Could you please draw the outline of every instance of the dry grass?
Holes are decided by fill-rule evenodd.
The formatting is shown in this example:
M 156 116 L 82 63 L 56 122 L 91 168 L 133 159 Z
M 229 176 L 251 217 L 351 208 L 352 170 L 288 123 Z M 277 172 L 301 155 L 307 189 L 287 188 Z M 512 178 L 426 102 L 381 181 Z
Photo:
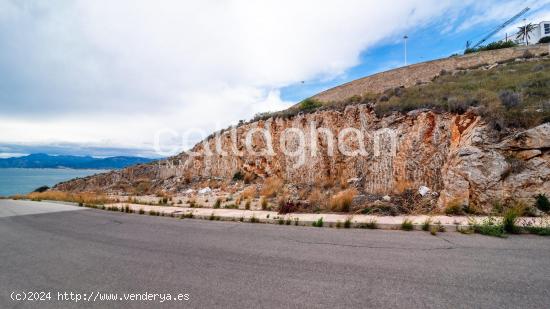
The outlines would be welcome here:
M 315 208 L 322 209 L 326 208 L 327 204 L 327 200 L 325 194 L 323 194 L 320 189 L 315 189 L 310 192 L 310 193 L 307 199 L 309 202 L 309 204 Z
M 463 114 L 471 107 L 477 108 L 476 112 L 480 115 L 498 131 L 508 128 L 530 128 L 550 120 L 550 110 L 545 104 L 550 92 L 550 69 L 549 71 L 550 61 L 546 59 L 533 62 L 510 63 L 491 70 L 479 70 L 463 71 L 458 74 L 449 74 L 440 76 L 429 84 L 402 89 L 397 93 L 385 93 L 390 98 L 376 103 L 375 112 L 380 117 L 395 112 L 406 112 L 420 108 L 428 108 L 434 110 Z M 543 70 L 535 70 L 539 66 Z
M 266 197 L 262 196 L 260 201 L 261 207 L 262 210 L 266 210 L 268 206 L 268 201 Z
M 329 204 L 332 211 L 343 212 L 349 212 L 351 208 L 353 198 L 357 195 L 357 190 L 353 188 L 349 189 L 338 192 L 337 194 L 331 197 Z
M 37 201 L 44 200 L 62 201 L 69 202 L 73 202 L 81 204 L 104 204 L 114 202 L 114 200 L 102 194 L 94 193 L 86 192 L 88 193 L 71 193 L 59 191 L 47 191 L 40 193 L 36 192 L 25 195 L 19 195 L 11 197 L 17 199 L 29 199 Z
M 250 199 L 256 197 L 257 191 L 255 186 L 248 186 L 242 191 L 241 195 L 241 199 Z
M 274 197 L 280 192 L 283 187 L 284 183 L 283 180 L 277 177 L 271 177 L 267 179 L 266 179 L 264 183 L 260 192 L 260 194 L 269 198 L 270 197 Z
M 254 174 L 250 173 L 247 173 L 245 174 L 243 179 L 245 184 L 249 184 L 250 183 L 256 179 L 256 176 Z
M 347 189 L 349 184 L 348 183 L 347 178 L 346 178 L 342 176 L 342 178 L 341 176 L 339 180 L 340 188 L 343 189 Z

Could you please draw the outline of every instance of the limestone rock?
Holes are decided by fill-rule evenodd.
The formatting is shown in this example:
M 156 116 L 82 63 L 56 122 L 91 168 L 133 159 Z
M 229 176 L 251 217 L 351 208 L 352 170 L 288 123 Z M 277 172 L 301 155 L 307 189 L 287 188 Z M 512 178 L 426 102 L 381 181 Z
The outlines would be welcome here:
M 524 160 L 528 160 L 542 154 L 542 151 L 537 149 L 534 149 L 530 150 L 526 150 L 518 152 L 517 155 L 520 158 Z
M 529 130 L 520 131 L 500 141 L 494 139 L 490 128 L 473 113 L 458 115 L 423 110 L 406 115 L 394 114 L 379 119 L 368 105 L 351 105 L 342 110 L 324 110 L 288 118 L 274 118 L 241 125 L 234 131 L 211 137 L 195 146 L 192 151 L 200 155 L 181 154 L 164 161 L 141 165 L 58 184 L 55 189 L 74 192 L 89 191 L 101 191 L 117 194 L 133 194 L 140 183 L 147 182 L 152 193 L 158 190 L 182 194 L 194 184 L 194 188 L 207 185 L 206 180 L 223 179 L 229 182 L 238 171 L 243 175 L 251 175 L 260 183 L 269 176 L 284 180 L 287 194 L 294 196 L 303 188 L 320 187 L 324 184 L 340 184 L 350 181 L 359 192 L 352 204 L 358 205 L 367 203 L 366 196 L 388 196 L 424 186 L 429 188 L 441 208 L 452 200 L 465 204 L 474 203 L 490 209 L 492 201 L 514 197 L 529 199 L 539 193 L 550 194 L 550 123 L 544 124 Z M 344 155 L 335 143 L 332 152 L 324 135 L 310 137 L 309 133 L 322 128 L 336 135 L 346 128 L 353 128 L 364 134 L 364 154 L 353 156 Z M 301 156 L 285 155 L 279 140 L 289 127 L 306 132 L 304 150 Z M 246 153 L 246 133 L 254 129 L 265 129 L 272 142 L 272 155 L 260 153 L 267 148 L 266 138 L 259 133 L 250 137 L 256 153 Z M 523 168 L 512 172 L 506 158 L 511 154 L 522 160 Z M 359 140 L 350 137 L 343 140 L 342 144 L 350 149 L 359 149 Z M 206 147 L 217 150 L 217 142 L 228 155 L 207 155 Z M 298 139 L 289 138 L 285 143 L 294 147 L 300 143 Z

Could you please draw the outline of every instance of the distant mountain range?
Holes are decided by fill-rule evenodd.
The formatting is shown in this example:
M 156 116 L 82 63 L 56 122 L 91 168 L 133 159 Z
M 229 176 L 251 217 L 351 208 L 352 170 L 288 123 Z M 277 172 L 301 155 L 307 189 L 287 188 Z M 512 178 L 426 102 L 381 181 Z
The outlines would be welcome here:
M 61 168 L 84 169 L 120 169 L 132 165 L 151 162 L 153 159 L 138 157 L 122 156 L 103 158 L 96 158 L 89 156 L 78 156 L 62 155 L 56 156 L 45 154 L 32 154 L 25 156 L 0 159 L 0 168 Z

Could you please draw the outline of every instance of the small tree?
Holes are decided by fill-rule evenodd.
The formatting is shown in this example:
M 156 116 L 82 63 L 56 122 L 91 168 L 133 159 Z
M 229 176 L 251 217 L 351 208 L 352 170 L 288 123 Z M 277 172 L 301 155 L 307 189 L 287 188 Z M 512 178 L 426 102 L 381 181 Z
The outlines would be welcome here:
M 550 210 L 550 202 L 546 196 L 545 194 L 538 194 L 536 197 L 536 199 L 535 206 L 540 210 L 544 212 L 549 212 Z
M 518 27 L 518 31 L 516 35 L 516 38 L 525 41 L 526 45 L 528 45 L 529 44 L 530 34 L 535 28 L 535 27 L 532 23 L 526 24 L 528 25 Z

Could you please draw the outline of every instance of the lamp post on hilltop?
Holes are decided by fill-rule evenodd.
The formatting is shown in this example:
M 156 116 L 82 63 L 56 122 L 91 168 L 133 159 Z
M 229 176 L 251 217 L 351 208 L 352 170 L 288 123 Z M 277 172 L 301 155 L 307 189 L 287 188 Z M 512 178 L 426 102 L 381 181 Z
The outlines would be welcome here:
M 404 52 L 405 66 L 407 66 L 407 42 L 408 36 L 406 35 L 403 37 L 404 41 Z

